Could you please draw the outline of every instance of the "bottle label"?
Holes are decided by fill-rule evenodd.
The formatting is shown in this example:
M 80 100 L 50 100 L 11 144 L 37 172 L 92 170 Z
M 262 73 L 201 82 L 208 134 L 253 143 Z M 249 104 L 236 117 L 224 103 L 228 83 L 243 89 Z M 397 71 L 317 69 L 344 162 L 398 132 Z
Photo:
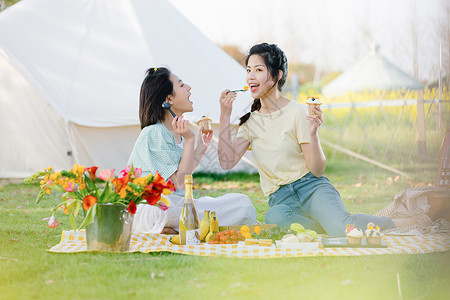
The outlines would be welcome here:
M 196 230 L 190 230 L 186 231 L 186 245 L 199 245 L 200 243 L 200 230 L 198 229 L 194 229 Z

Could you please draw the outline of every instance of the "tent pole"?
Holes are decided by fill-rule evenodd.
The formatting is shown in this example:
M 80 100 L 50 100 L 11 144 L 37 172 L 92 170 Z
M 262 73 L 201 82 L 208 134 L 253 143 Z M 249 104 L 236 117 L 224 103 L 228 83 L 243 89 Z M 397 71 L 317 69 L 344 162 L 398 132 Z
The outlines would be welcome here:
M 72 165 L 75 163 L 79 164 L 80 163 L 78 149 L 77 149 L 74 137 L 73 130 L 72 126 L 70 121 L 66 120 L 66 129 L 67 135 L 69 139 L 69 143 L 71 148 L 72 154 Z
M 439 95 L 437 109 L 438 110 L 437 112 L 439 115 L 440 119 L 439 121 L 439 118 L 436 118 L 436 126 L 438 130 L 441 128 L 441 124 L 440 120 L 444 120 L 443 119 L 443 115 L 442 98 L 442 46 L 440 43 L 440 48 L 439 59 L 440 63 L 439 64 L 439 75 L 438 73 L 439 79 L 438 81 L 439 87 L 438 86 L 439 91 Z
M 408 176 L 408 174 L 386 165 L 355 152 L 352 151 L 344 147 L 335 144 L 325 140 L 322 137 L 321 142 L 321 143 L 332 148 L 344 153 L 348 155 L 356 158 L 370 163 L 377 166 L 390 171 L 397 174 L 405 176 Z

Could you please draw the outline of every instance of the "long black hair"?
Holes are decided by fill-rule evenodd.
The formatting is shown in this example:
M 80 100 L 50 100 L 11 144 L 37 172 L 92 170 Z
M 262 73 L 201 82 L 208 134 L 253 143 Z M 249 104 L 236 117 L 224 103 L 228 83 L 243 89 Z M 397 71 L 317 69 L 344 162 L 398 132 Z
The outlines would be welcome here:
M 173 84 L 169 77 L 171 73 L 169 69 L 162 67 L 152 68 L 147 70 L 145 78 L 141 86 L 140 95 L 139 114 L 141 129 L 147 126 L 152 125 L 160 121 L 164 121 L 165 112 L 162 106 L 168 95 L 174 94 L 173 89 Z
M 271 77 L 275 80 L 275 84 L 278 83 L 278 89 L 280 92 L 282 88 L 286 81 L 288 70 L 288 66 L 287 59 L 283 51 L 275 44 L 262 43 L 253 46 L 249 51 L 248 55 L 244 58 L 246 66 L 251 55 L 258 55 L 262 57 L 269 71 Z M 259 98 L 255 99 L 251 107 L 251 111 L 240 118 L 240 125 L 244 124 L 249 118 L 252 112 L 256 110 L 257 112 L 261 107 L 261 102 Z M 280 69 L 282 72 L 282 77 L 277 81 L 279 74 Z

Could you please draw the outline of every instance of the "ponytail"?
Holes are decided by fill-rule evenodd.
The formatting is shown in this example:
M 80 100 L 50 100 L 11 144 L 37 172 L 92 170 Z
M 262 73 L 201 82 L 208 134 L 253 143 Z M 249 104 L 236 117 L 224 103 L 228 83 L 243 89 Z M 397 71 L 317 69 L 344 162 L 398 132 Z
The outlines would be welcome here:
M 260 99 L 254 99 L 254 101 L 251 107 L 251 111 L 248 113 L 247 113 L 240 118 L 240 121 L 239 126 L 240 126 L 246 122 L 250 117 L 251 113 L 254 111 L 259 111 L 259 110 L 261 107 L 261 103 Z

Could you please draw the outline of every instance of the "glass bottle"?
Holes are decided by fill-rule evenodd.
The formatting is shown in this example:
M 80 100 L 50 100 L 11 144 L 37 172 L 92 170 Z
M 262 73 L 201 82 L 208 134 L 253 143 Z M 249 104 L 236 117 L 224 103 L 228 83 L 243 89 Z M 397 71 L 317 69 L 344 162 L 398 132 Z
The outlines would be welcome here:
M 180 244 L 185 245 L 200 245 L 200 225 L 199 218 L 193 199 L 193 179 L 192 175 L 185 175 L 184 181 L 185 185 L 185 195 L 184 202 L 180 218 L 179 224 Z

